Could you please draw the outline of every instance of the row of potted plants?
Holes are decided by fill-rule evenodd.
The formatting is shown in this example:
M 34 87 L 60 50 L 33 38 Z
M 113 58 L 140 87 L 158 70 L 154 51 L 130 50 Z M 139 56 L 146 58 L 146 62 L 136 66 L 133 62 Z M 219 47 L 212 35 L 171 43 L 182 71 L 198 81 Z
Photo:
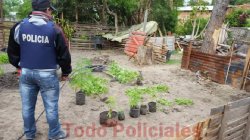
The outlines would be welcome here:
M 156 104 L 157 98 L 158 97 L 157 94 L 161 92 L 166 92 L 168 91 L 168 87 L 164 85 L 156 85 L 158 86 L 146 87 L 137 87 L 126 90 L 126 95 L 129 97 L 130 113 L 129 113 L 131 117 L 136 118 L 137 118 L 141 115 L 145 115 L 149 112 L 156 112 L 157 108 Z M 147 105 L 145 102 L 147 101 L 150 100 Z M 149 100 L 148 98 L 147 96 L 149 96 Z
M 94 76 L 91 69 L 91 63 L 88 59 L 84 59 L 77 62 L 75 69 L 73 71 L 70 82 L 71 86 L 76 90 L 81 90 L 76 93 L 76 105 L 85 105 L 85 96 L 96 96 L 100 97 L 101 94 L 107 93 L 108 89 L 108 80 L 98 77 Z M 149 112 L 156 112 L 157 110 L 156 104 L 157 98 L 157 94 L 161 92 L 168 92 L 168 87 L 164 85 L 156 85 L 158 86 L 146 87 L 136 87 L 128 89 L 125 93 L 129 98 L 130 111 L 129 115 L 135 119 L 141 115 L 145 115 Z M 125 116 L 123 111 L 117 111 L 119 112 L 114 111 L 114 107 L 116 106 L 116 102 L 115 98 L 111 96 L 107 98 L 105 102 L 109 109 L 106 111 L 100 113 L 100 124 L 110 127 L 111 126 L 115 126 L 119 120 L 124 120 Z M 108 67 L 107 72 L 114 77 L 121 83 L 127 83 L 132 81 L 138 78 L 139 73 L 120 68 L 117 63 L 113 62 Z

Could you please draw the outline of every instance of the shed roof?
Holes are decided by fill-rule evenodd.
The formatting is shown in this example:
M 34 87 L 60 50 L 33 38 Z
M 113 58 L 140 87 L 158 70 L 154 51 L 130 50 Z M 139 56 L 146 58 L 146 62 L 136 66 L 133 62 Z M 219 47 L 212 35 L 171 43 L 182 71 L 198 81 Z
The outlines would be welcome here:
M 193 9 L 193 7 L 191 6 L 186 6 L 182 7 L 178 7 L 177 10 L 180 11 L 192 11 Z M 206 7 L 205 10 L 210 11 L 214 10 L 213 9 L 213 6 L 204 6 Z M 201 9 L 204 7 L 202 6 L 195 6 Z

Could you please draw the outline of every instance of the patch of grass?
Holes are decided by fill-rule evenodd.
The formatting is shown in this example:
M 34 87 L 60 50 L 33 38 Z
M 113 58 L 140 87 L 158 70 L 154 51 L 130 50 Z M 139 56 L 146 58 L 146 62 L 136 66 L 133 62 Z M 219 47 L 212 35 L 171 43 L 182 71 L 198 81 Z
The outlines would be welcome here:
M 157 102 L 162 105 L 167 106 L 172 106 L 173 104 L 174 103 L 165 99 L 159 99 Z
M 181 62 L 181 60 L 174 59 L 171 59 L 165 63 L 171 65 L 180 64 Z
M 7 53 L 0 53 L 0 64 L 5 64 L 9 63 L 9 61 Z
M 176 104 L 179 105 L 188 105 L 186 106 L 193 105 L 194 104 L 193 100 L 185 98 L 176 98 L 175 101 Z

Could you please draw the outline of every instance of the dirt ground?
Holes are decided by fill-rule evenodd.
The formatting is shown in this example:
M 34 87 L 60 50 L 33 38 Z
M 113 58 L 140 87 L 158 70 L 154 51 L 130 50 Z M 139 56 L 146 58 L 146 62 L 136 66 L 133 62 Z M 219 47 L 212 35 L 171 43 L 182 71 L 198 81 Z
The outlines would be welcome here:
M 169 64 L 144 66 L 140 67 L 136 65 L 131 61 L 128 61 L 128 57 L 120 50 L 105 50 L 101 51 L 89 50 L 72 50 L 73 67 L 78 58 L 91 58 L 104 55 L 108 55 L 110 59 L 118 62 L 120 66 L 133 70 L 142 71 L 145 86 L 160 84 L 164 84 L 168 85 L 170 89 L 168 93 L 165 93 L 160 97 L 171 101 L 178 97 L 189 98 L 194 101 L 194 105 L 190 106 L 181 106 L 175 105 L 172 107 L 161 106 L 161 111 L 147 114 L 136 119 L 129 117 L 129 111 L 128 98 L 124 93 L 126 89 L 135 86 L 131 84 L 122 85 L 117 82 L 109 82 L 109 92 L 103 97 L 111 95 L 117 98 L 118 108 L 125 111 L 126 119 L 120 123 L 116 128 L 104 128 L 99 126 L 99 113 L 103 111 L 107 110 L 107 106 L 97 98 L 87 97 L 86 101 L 86 105 L 80 106 L 75 105 L 75 91 L 71 89 L 68 83 L 62 88 L 60 97 L 59 106 L 60 122 L 63 124 L 62 127 L 69 132 L 69 140 L 87 139 L 85 140 L 98 139 L 106 140 L 117 139 L 121 140 L 128 139 L 168 139 L 172 137 L 170 130 L 174 130 L 174 135 L 183 127 L 205 119 L 210 114 L 210 109 L 227 103 L 227 102 L 250 96 L 247 92 L 236 89 L 226 85 L 221 85 L 205 80 L 199 80 L 195 73 L 180 69 L 181 54 L 174 54 L 171 59 L 175 60 L 175 63 Z M 23 125 L 21 113 L 21 101 L 18 88 L 18 81 L 14 73 L 15 69 L 8 64 L 3 66 L 6 74 L 0 78 L 0 140 L 15 140 L 22 135 L 23 129 Z M 48 127 L 45 114 L 43 114 L 37 124 L 37 140 L 46 140 Z M 36 107 L 36 119 L 44 108 L 42 102 L 40 95 Z M 111 79 L 103 74 L 97 74 L 108 79 Z

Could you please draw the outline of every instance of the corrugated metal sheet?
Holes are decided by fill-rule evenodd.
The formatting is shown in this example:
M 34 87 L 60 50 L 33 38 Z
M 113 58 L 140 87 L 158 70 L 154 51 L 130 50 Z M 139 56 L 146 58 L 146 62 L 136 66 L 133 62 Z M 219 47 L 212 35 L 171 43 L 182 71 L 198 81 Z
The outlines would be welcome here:
M 207 75 L 211 80 L 221 84 L 225 84 L 225 79 L 227 71 L 230 58 L 229 56 L 222 56 L 210 54 L 203 53 L 198 50 L 194 49 L 192 49 L 190 57 L 189 65 L 188 69 L 194 72 L 200 71 L 203 72 L 207 73 Z M 244 64 L 239 62 L 240 58 L 234 57 L 232 59 L 232 64 L 229 70 L 229 74 L 227 84 L 230 84 L 235 87 L 238 87 L 241 80 L 242 75 L 244 67 Z M 182 68 L 184 68 L 188 62 L 188 47 L 184 47 L 184 51 L 182 59 Z

